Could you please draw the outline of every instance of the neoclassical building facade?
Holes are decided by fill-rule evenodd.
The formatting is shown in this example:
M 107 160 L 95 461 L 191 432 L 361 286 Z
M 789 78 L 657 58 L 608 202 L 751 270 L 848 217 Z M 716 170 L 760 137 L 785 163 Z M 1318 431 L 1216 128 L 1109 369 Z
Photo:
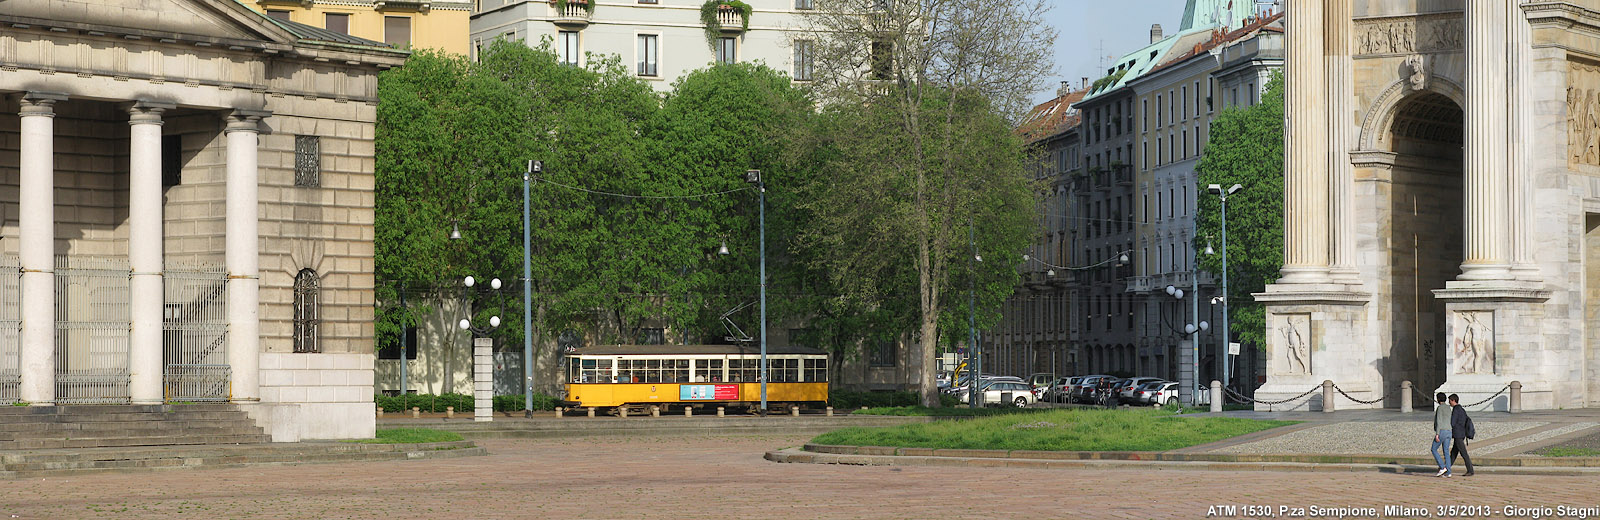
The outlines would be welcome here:
M 0 333 L 0 404 L 147 404 L 204 401 L 236 402 L 279 441 L 372 436 L 373 304 L 373 145 L 378 71 L 403 64 L 407 54 L 381 44 L 269 18 L 231 0 L 6 0 L 0 3 Z
M 1255 297 L 1267 305 L 1268 379 L 1255 399 L 1291 401 L 1274 407 L 1321 408 L 1321 392 L 1300 395 L 1327 379 L 1339 386 L 1335 408 L 1398 406 L 1401 381 L 1411 381 L 1422 396 L 1437 391 L 1461 394 L 1465 404 L 1487 399 L 1479 408 L 1507 409 L 1507 385 L 1521 383 L 1523 409 L 1600 406 L 1600 143 L 1600 1 L 1450 0 L 1289 0 L 1287 4 L 1284 265 L 1280 280 Z

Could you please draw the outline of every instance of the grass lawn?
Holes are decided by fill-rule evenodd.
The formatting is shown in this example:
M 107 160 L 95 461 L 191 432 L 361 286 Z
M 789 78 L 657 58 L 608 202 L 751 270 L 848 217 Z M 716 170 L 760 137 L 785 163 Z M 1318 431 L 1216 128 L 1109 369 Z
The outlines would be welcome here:
M 823 434 L 811 440 L 815 444 L 970 449 L 1068 451 L 1163 451 L 1208 443 L 1240 435 L 1296 423 L 1292 421 L 1267 421 L 1221 417 L 1189 417 L 1153 409 L 1123 410 L 1054 410 L 1031 413 L 997 415 L 965 421 L 946 421 L 878 428 L 849 428 Z
M 1600 450 L 1591 448 L 1571 447 L 1558 447 L 1551 447 L 1540 450 L 1535 453 L 1541 456 L 1548 457 L 1600 457 Z
M 884 407 L 853 411 L 852 415 L 909 416 L 985 416 L 1023 414 L 1044 413 L 1050 411 L 1049 409 L 1002 407 L 984 408 L 949 407 L 933 408 L 918 406 L 902 406 L 900 407 Z
M 363 439 L 351 440 L 346 442 L 377 444 L 406 444 L 461 441 L 462 437 L 454 432 L 417 428 L 396 428 L 392 429 L 380 429 L 376 431 L 376 437 L 372 439 Z

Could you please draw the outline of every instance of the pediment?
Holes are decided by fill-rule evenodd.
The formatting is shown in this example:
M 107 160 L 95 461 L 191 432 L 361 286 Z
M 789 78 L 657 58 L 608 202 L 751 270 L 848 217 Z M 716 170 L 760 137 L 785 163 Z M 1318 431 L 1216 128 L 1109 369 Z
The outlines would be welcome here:
M 171 37 L 183 39 L 255 41 L 294 43 L 294 36 L 257 13 L 233 0 L 0 0 L 0 19 L 31 20 L 40 24 L 124 34 L 142 34 L 154 37 Z

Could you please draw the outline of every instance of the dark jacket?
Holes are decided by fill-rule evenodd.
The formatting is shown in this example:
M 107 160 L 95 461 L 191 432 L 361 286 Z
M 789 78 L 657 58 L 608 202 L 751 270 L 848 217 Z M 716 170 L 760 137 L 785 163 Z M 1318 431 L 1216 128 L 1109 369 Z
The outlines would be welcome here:
M 1451 426 L 1452 436 L 1456 439 L 1469 439 L 1475 437 L 1475 429 L 1470 418 L 1467 413 L 1461 405 L 1457 404 L 1452 407 Z

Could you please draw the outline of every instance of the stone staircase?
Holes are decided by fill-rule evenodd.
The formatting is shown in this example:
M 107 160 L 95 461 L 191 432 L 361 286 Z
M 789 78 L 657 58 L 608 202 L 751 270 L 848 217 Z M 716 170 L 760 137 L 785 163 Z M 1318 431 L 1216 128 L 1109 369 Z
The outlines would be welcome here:
M 155 405 L 0 407 L 0 451 L 40 449 L 267 443 L 271 438 L 240 410 L 232 404 L 198 404 L 194 405 Z
M 468 441 L 421 444 L 368 444 L 337 442 L 275 443 L 238 408 L 230 404 L 183 405 L 60 406 L 48 407 L 0 407 L 0 479 L 61 476 L 91 473 L 318 463 L 424 459 L 487 455 L 486 450 Z

